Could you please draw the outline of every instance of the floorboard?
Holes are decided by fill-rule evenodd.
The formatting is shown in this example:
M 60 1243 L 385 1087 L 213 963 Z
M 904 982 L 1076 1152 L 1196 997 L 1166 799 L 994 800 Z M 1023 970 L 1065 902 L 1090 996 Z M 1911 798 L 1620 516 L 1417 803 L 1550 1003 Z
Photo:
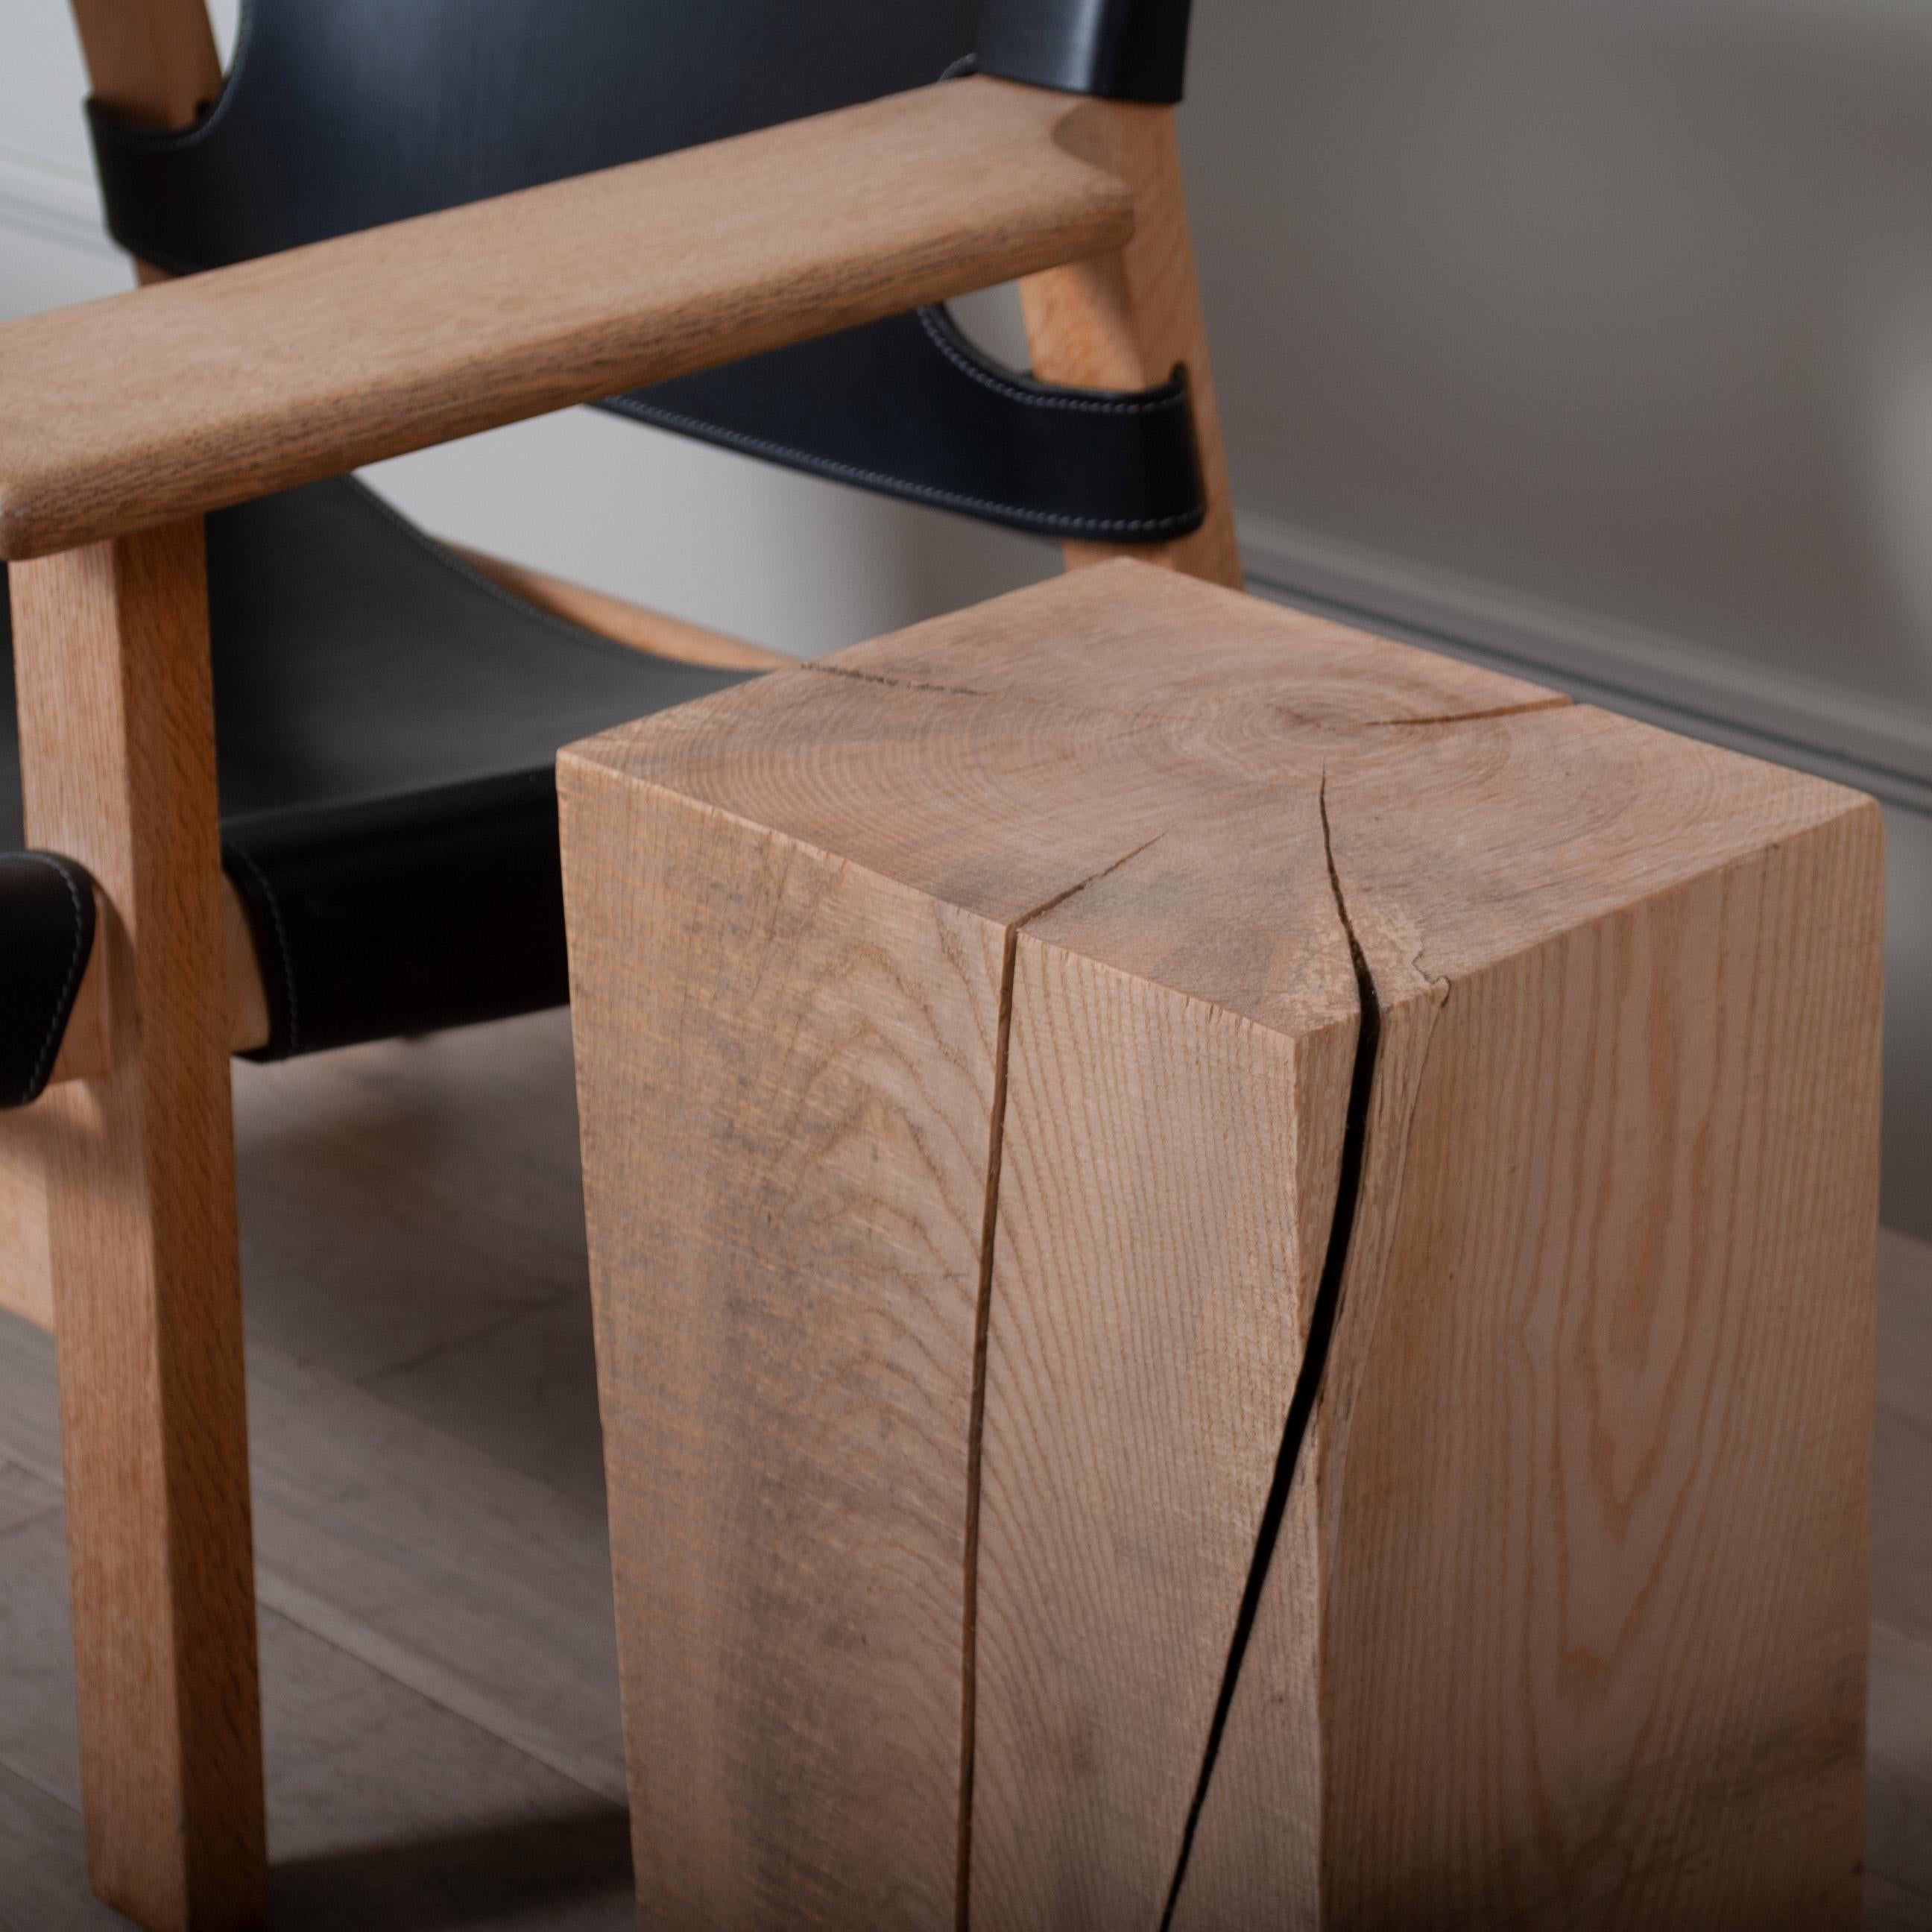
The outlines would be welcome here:
M 519 1314 L 425 1358 L 382 1373 L 364 1384 L 372 1394 L 520 1472 L 578 1498 L 602 1496 L 602 1438 L 596 1406 L 586 1395 L 596 1388 L 591 1330 L 580 1298 L 574 1295 Z
M 580 1221 L 567 1020 L 550 1016 L 433 1040 L 362 1048 L 274 1069 L 238 1066 L 236 1082 L 260 1564 L 274 1916 L 277 1932 L 429 1932 L 446 1925 L 593 1932 L 632 1924 L 608 1566 Z M 97 1932 L 123 1922 L 87 1895 L 81 1848 L 51 1345 L 38 1330 L 0 1315 L 0 1932 Z M 1932 1249 L 1889 1234 L 1882 1242 L 1868 1932 L 1932 1932 Z
M 127 1921 L 88 1894 L 81 1822 L 77 1810 L 0 1766 L 0 1932 L 126 1932 Z
M 0 1536 L 60 1505 L 61 1496 L 58 1487 L 13 1463 L 0 1460 Z

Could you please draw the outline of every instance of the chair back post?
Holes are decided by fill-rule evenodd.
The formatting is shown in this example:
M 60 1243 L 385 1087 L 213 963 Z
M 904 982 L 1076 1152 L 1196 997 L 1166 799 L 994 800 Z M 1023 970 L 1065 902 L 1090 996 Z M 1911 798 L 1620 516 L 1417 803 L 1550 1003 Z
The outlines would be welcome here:
M 1244 585 L 1212 371 L 1196 279 L 1172 107 L 1108 103 L 1094 122 L 1102 161 L 1132 188 L 1136 216 L 1135 237 L 1122 250 L 1027 278 L 1020 286 L 1035 375 L 1041 380 L 1088 388 L 1138 390 L 1166 381 L 1180 367 L 1186 374 L 1207 518 L 1198 530 L 1152 548 L 1070 541 L 1062 547 L 1070 569 L 1130 556 L 1238 590 Z
M 122 117 L 156 129 L 178 129 L 190 124 L 218 96 L 223 81 L 220 58 L 205 0 L 70 0 L 94 98 Z
M 991 0 L 982 33 L 980 68 L 994 76 L 1097 98 L 1095 113 L 1080 131 L 1093 145 L 1089 158 L 1120 177 L 1133 192 L 1136 234 L 1124 250 L 1028 278 L 1021 287 L 1035 375 L 1042 380 L 1088 388 L 1142 389 L 1167 381 L 1178 367 L 1186 372 L 1207 519 L 1190 536 L 1152 548 L 1069 542 L 1064 548 L 1070 568 L 1130 555 L 1239 590 L 1244 583 L 1211 367 L 1198 289 L 1177 136 L 1175 109 L 1184 94 L 1191 0 Z
M 190 126 L 217 98 L 224 83 L 220 57 L 205 0 L 70 0 L 94 98 L 129 122 L 156 130 L 175 130 Z M 134 265 L 137 279 L 143 286 L 169 278 L 166 272 L 136 258 Z

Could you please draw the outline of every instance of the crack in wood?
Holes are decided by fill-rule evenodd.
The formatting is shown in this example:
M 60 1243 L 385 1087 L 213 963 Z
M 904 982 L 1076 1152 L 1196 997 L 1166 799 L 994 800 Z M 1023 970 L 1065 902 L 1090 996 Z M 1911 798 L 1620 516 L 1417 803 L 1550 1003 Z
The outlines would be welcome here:
M 819 675 L 833 676 L 893 690 L 986 700 L 994 699 L 998 694 L 950 685 L 893 676 L 818 660 L 800 660 L 799 668 Z
M 1464 712 L 1367 720 L 1361 729 L 1392 728 L 1456 724 L 1572 708 L 1570 698 L 1558 692 L 1532 700 Z
M 1156 722 L 1161 713 L 1079 703 L 1056 703 L 1024 693 L 990 691 L 938 682 L 897 676 L 818 659 L 798 661 L 798 669 L 896 691 L 1011 704 L 1024 710 L 1058 712 L 1082 718 L 1115 718 L 1142 725 Z M 1574 701 L 1564 693 L 1547 693 L 1534 699 L 1468 712 L 1372 718 L 1355 723 L 1322 718 L 1280 704 L 1274 707 L 1276 716 L 1304 728 L 1342 737 L 1358 731 L 1455 725 L 1571 708 Z
M 1349 914 L 1336 861 L 1327 802 L 1325 768 L 1318 794 L 1325 860 L 1335 908 L 1348 946 L 1358 988 L 1359 1024 L 1340 1156 L 1336 1195 L 1304 1356 L 1286 1419 L 1270 1492 L 1262 1514 L 1222 1678 L 1161 1922 L 1161 1932 L 1170 1931 L 1268 1574 L 1323 1378 L 1347 1265 L 1361 1190 L 1368 1124 L 1381 1032 L 1382 1009 L 1374 980 Z
M 974 1331 L 972 1386 L 970 1400 L 962 1599 L 961 1756 L 956 1888 L 956 1924 L 958 1932 L 966 1932 L 969 1923 L 973 1801 L 976 1736 L 976 1666 L 978 1556 L 987 1362 L 1000 1179 L 1003 1162 L 1014 988 L 1018 940 L 1022 930 L 1139 857 L 1166 835 L 1157 833 L 1129 852 L 1020 915 L 1005 930 L 997 1016 L 994 1059 Z

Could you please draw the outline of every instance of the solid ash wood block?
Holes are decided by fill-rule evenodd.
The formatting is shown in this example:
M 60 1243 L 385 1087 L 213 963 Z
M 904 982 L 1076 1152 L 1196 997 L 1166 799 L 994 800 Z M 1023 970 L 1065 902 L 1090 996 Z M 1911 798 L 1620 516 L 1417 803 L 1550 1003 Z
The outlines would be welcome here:
M 1459 664 L 1129 562 L 1093 570 L 725 693 L 573 749 L 561 767 L 577 1040 L 638 1876 L 644 1922 L 690 1928 L 1792 1927 L 1852 1924 L 1858 1900 L 1881 934 L 1880 822 L 1868 800 Z

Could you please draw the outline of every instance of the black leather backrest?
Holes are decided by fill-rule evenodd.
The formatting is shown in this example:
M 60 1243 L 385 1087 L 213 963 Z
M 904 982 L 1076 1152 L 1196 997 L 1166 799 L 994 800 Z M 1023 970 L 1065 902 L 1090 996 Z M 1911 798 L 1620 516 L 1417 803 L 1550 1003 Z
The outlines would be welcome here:
M 96 108 L 91 115 L 110 228 L 133 254 L 184 273 L 746 131 L 931 82 L 977 48 L 983 0 L 248 0 L 230 80 L 213 110 L 194 129 L 165 135 L 137 130 Z M 826 474 L 1042 531 L 1158 538 L 1198 524 L 1200 493 L 1184 395 L 1156 391 L 1103 410 L 1073 408 L 1003 372 L 931 324 L 910 318 L 772 358 L 754 398 L 727 371 L 630 399 L 628 412 Z M 1187 0 L 993 0 L 989 28 L 1007 74 L 1046 84 L 1144 94 L 1177 80 Z M 883 380 L 898 386 L 882 416 L 891 434 L 855 430 L 849 404 Z M 766 405 L 775 393 L 787 403 L 778 424 Z
M 221 194 L 164 211 L 187 245 L 181 266 L 213 266 L 703 142 L 929 82 L 976 46 L 980 0 L 247 0 L 230 85 L 210 118 L 186 137 L 136 143 L 148 154 L 201 153 L 203 166 L 178 174 L 197 189 L 219 176 Z
M 1183 97 L 1191 0 L 988 0 L 978 50 L 982 69 L 994 75 L 1036 85 L 1116 99 L 1154 103 L 1178 103 Z

